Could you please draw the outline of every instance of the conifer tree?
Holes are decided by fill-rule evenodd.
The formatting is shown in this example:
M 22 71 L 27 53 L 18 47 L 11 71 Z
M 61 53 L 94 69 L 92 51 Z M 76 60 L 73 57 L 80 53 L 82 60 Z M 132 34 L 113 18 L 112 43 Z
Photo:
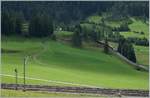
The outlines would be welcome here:
M 75 31 L 73 35 L 72 40 L 73 46 L 77 47 L 81 47 L 82 46 L 82 42 L 81 31 L 81 27 L 82 26 L 78 25 L 75 27 Z

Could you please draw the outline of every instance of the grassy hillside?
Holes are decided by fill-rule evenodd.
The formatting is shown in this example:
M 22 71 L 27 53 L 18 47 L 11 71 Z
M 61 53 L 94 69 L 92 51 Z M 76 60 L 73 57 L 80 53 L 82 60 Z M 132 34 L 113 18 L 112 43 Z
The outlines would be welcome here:
M 132 67 L 119 59 L 113 55 L 107 55 L 103 53 L 101 49 L 97 49 L 95 46 L 95 49 L 84 47 L 86 48 L 80 49 L 74 48 L 70 46 L 56 42 L 51 41 L 49 40 L 44 43 L 40 41 L 42 39 L 27 39 L 21 38 L 17 40 L 10 38 L 6 39 L 6 38 L 2 40 L 2 48 L 7 51 L 2 52 L 2 74 L 5 74 L 14 75 L 14 68 L 18 68 L 19 76 L 22 76 L 23 70 L 23 59 L 25 55 L 29 54 L 31 56 L 28 60 L 27 65 L 26 71 L 27 69 L 27 77 L 29 77 L 41 79 L 45 79 L 45 81 L 40 80 L 27 79 L 27 83 L 30 84 L 35 84 L 58 85 L 73 85 L 68 83 L 70 83 L 77 84 L 81 86 L 95 86 L 99 87 L 118 88 L 142 89 L 148 89 L 148 73 L 144 72 L 141 72 L 137 71 Z M 9 83 L 15 83 L 15 79 L 12 77 L 7 76 L 2 76 L 2 82 Z M 23 79 L 19 78 L 19 83 L 23 83 Z M 11 50 L 16 50 L 16 52 L 12 52 Z M 47 80 L 52 80 L 50 81 L 46 81 Z
M 149 66 L 149 47 L 139 46 L 136 45 L 134 46 L 137 59 L 137 63 Z
M 129 25 L 129 27 L 131 30 L 131 31 L 144 32 L 147 36 L 149 33 L 149 29 L 148 24 L 145 23 L 141 20 L 136 19 L 132 18 L 133 23 Z
M 147 34 L 143 34 L 137 33 L 131 31 L 128 31 L 124 32 L 120 32 L 120 34 L 124 36 L 126 38 L 131 37 L 133 37 L 136 38 L 134 37 L 139 38 L 148 38 L 148 35 Z
M 147 23 L 145 23 L 140 19 L 136 19 L 132 17 L 130 18 L 132 22 L 133 23 L 129 24 L 129 27 L 130 31 L 124 32 L 120 32 L 120 34 L 127 38 L 128 37 L 132 37 L 145 38 L 143 37 L 148 38 L 149 36 L 149 28 Z M 126 20 L 123 20 L 119 21 L 121 20 L 116 21 L 115 19 L 115 21 L 111 20 L 107 20 L 105 21 L 106 25 L 107 25 L 113 28 L 114 27 L 118 27 L 124 22 L 126 22 Z M 89 17 L 86 19 L 90 22 L 95 23 L 100 23 L 102 18 L 103 17 L 96 15 L 94 15 Z M 90 24 L 86 26 L 90 27 L 88 28 L 91 28 Z M 144 34 L 141 34 L 142 31 Z M 138 32 L 140 33 L 135 33 Z
M 133 37 L 142 38 L 146 37 L 144 38 L 149 38 L 149 28 L 148 24 L 145 23 L 141 20 L 133 18 L 130 19 L 134 22 L 131 24 L 129 24 L 129 27 L 131 31 L 127 32 L 123 32 L 119 33 L 126 37 Z M 142 31 L 144 34 L 141 34 Z M 136 33 L 137 32 L 139 33 Z
M 96 23 L 100 23 L 102 18 L 103 17 L 96 15 L 94 15 L 89 17 L 86 19 L 90 22 Z
M 102 18 L 103 17 L 98 15 L 95 15 L 91 16 L 87 18 L 88 22 L 94 23 L 98 24 L 101 23 Z M 119 27 L 121 25 L 122 21 L 115 21 L 105 20 L 105 24 L 111 27 Z
M 67 38 L 71 36 L 72 36 L 73 32 L 65 31 L 57 31 L 56 30 L 55 35 L 60 38 L 62 37 L 65 38 L 63 37 Z

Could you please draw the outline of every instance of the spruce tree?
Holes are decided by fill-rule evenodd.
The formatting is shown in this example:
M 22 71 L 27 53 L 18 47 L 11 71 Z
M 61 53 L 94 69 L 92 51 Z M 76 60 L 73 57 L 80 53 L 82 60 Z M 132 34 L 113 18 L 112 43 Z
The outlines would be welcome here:
M 16 17 L 15 26 L 15 30 L 16 34 L 21 35 L 22 33 L 22 28 L 23 30 L 22 26 L 23 28 L 24 17 L 22 13 L 20 12 L 18 13 L 16 13 Z
M 78 25 L 75 27 L 75 31 L 72 38 L 72 42 L 73 46 L 77 47 L 81 47 L 82 46 L 82 42 L 81 31 L 81 27 L 82 26 Z
M 126 54 L 128 54 L 127 58 L 132 61 L 136 63 L 136 57 L 134 49 L 132 44 L 130 42 L 128 45 L 128 53 Z
M 119 39 L 118 52 L 130 60 L 134 62 L 136 62 L 136 57 L 133 45 L 127 40 L 123 38 L 121 38 Z
M 53 33 L 53 23 L 51 19 L 48 15 L 44 14 L 36 14 L 35 17 L 34 15 L 30 21 L 29 30 L 31 36 L 38 37 L 42 37 L 51 36 Z
M 118 47 L 117 51 L 122 54 L 122 49 L 123 51 L 122 47 L 125 42 L 125 38 L 121 36 L 122 37 L 119 37 L 118 43 Z
M 104 47 L 104 51 L 105 53 L 109 53 L 109 50 L 107 36 L 105 39 Z
M 11 35 L 15 34 L 15 19 L 14 12 L 12 12 L 4 11 L 2 14 L 1 20 L 2 20 L 1 26 L 2 30 L 1 30 L 3 35 Z

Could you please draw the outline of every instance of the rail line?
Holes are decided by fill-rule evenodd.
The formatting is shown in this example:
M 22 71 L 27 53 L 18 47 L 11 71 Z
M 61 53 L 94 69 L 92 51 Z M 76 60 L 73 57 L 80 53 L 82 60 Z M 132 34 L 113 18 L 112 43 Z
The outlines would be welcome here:
M 149 95 L 149 90 L 142 90 L 126 89 L 114 89 L 104 88 L 100 88 L 84 87 L 79 87 L 63 86 L 54 86 L 38 85 L 31 85 L 15 84 L 8 84 L 2 83 L 1 86 L 2 89 L 8 89 L 15 90 L 17 86 L 18 91 L 19 90 L 23 90 L 23 89 L 25 85 L 25 90 L 28 91 L 40 91 L 55 92 L 73 93 L 77 93 L 75 94 L 79 93 L 82 94 L 80 93 L 89 94 L 96 94 L 110 96 L 125 96 L 140 97 L 148 97 Z

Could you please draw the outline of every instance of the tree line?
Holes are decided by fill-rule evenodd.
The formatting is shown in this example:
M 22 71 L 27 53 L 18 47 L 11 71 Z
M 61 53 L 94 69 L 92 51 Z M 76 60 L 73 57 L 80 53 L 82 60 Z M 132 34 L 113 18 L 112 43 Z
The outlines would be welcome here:
M 22 25 L 24 20 L 22 14 L 23 13 L 18 13 L 11 11 L 12 12 L 5 11 L 3 13 L 2 11 L 1 20 L 1 31 L 3 36 L 3 34 L 6 35 L 20 35 L 22 32 Z
M 118 43 L 118 47 L 117 51 L 130 60 L 136 63 L 136 57 L 133 45 L 126 39 L 122 37 L 121 36 Z
M 68 29 L 67 27 L 70 26 L 79 24 L 80 22 L 81 21 L 85 19 L 89 16 L 94 14 L 98 14 L 100 15 L 104 13 L 105 12 L 110 14 L 111 16 L 111 20 L 114 16 L 115 17 L 119 19 L 118 17 L 124 18 L 127 16 L 134 16 L 143 17 L 144 19 L 148 18 L 149 13 L 148 8 L 149 10 L 148 1 L 132 2 L 125 2 L 121 1 L 113 2 L 98 1 L 92 2 L 86 1 L 88 2 L 80 1 L 68 1 L 70 2 L 65 1 L 61 2 L 62 1 L 45 1 L 39 2 L 41 1 L 36 2 L 20 1 L 16 1 L 10 2 L 12 1 L 6 2 L 8 1 L 2 1 L 1 9 L 2 11 L 2 34 L 8 35 L 17 34 L 22 34 L 23 30 L 20 29 L 24 27 L 22 26 L 25 20 L 29 25 L 29 33 L 31 33 L 27 35 L 34 35 L 37 31 L 38 33 L 36 36 L 41 33 L 41 30 L 46 33 L 49 28 L 50 34 L 49 32 L 50 36 L 52 32 L 55 27 L 64 24 L 64 27 Z M 34 21 L 38 23 L 34 25 L 36 25 L 42 27 L 42 25 L 50 24 L 50 26 L 45 31 L 41 29 L 36 31 L 34 28 L 34 26 L 32 29 L 32 27 L 34 23 L 31 23 Z M 113 28 L 114 30 L 121 31 L 125 31 L 129 30 L 127 23 L 124 23 L 126 24 L 122 24 L 119 28 Z M 94 38 L 94 40 L 98 38 L 96 35 L 98 35 L 97 31 L 93 31 L 93 33 L 91 33 L 92 38 Z M 44 16 L 39 14 L 40 13 L 45 13 Z M 43 37 L 44 36 L 48 34 L 43 33 Z M 108 15 L 106 18 L 109 19 Z M 48 22 L 44 22 L 42 21 L 47 21 Z M 46 19 L 42 18 L 45 17 Z
M 23 25 L 25 22 L 23 15 L 21 13 L 17 13 L 13 11 L 9 12 L 6 11 L 2 13 L 2 26 L 1 31 L 2 29 L 2 35 L 8 36 L 11 35 L 19 35 L 37 37 L 42 37 L 51 36 L 53 33 L 53 28 L 54 30 L 53 23 L 53 22 L 51 18 L 47 14 L 43 13 L 38 13 L 33 16 L 29 22 L 29 25 L 27 29 L 28 29 L 28 32 L 24 33 L 23 28 L 24 28 Z
M 122 18 L 126 16 L 135 16 L 147 18 L 149 17 L 149 5 L 148 1 L 142 1 L 136 2 L 132 1 L 128 2 L 124 1 L 115 1 L 117 2 L 112 1 L 106 2 L 108 1 L 96 1 L 92 2 L 88 1 L 62 1 L 41 1 L 43 2 L 37 1 L 38 2 L 30 1 L 31 2 L 25 1 L 12 1 L 6 2 L 8 1 L 2 1 L 1 7 L 2 11 L 3 12 L 7 10 L 9 10 L 7 11 L 13 10 L 17 12 L 21 12 L 23 13 L 26 20 L 29 21 L 32 17 L 35 14 L 39 12 L 41 12 L 40 13 L 44 11 L 52 17 L 55 22 L 55 23 L 60 24 L 60 23 L 69 24 L 73 24 L 82 20 L 89 16 L 90 16 L 96 13 L 100 15 L 105 12 L 107 12 L 112 15 L 110 16 L 113 18 L 118 18 L 116 19 Z

